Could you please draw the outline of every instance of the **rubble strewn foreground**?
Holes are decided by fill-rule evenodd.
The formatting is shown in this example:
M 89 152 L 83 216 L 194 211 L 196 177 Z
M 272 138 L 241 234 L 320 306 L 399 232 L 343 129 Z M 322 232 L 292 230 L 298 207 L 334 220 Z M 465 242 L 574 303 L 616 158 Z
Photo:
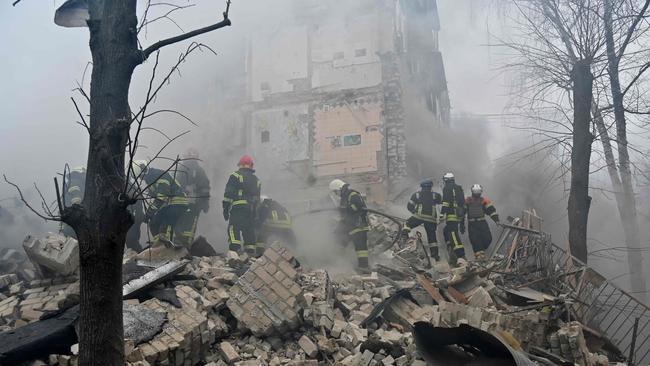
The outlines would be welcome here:
M 286 248 L 274 243 L 259 259 L 231 252 L 217 256 L 146 260 L 146 256 L 127 251 L 124 261 L 124 292 L 125 353 L 128 365 L 415 365 L 438 364 L 459 365 L 492 362 L 505 365 L 600 365 L 625 364 L 631 354 L 640 365 L 648 346 L 643 328 L 646 305 L 633 304 L 641 325 L 634 329 L 625 329 L 609 340 L 598 324 L 620 325 L 608 315 L 587 317 L 580 301 L 585 299 L 584 289 L 600 284 L 592 272 L 589 281 L 568 274 L 574 268 L 547 267 L 542 259 L 549 243 L 530 221 L 515 221 L 506 227 L 486 260 L 470 262 L 454 269 L 442 262 L 429 267 L 415 237 L 383 254 L 376 271 L 366 275 L 331 276 L 326 270 L 307 268 Z M 17 252 L 1 253 L 0 267 L 13 268 L 15 273 L 0 275 L 0 365 L 76 365 L 78 349 L 74 324 L 78 314 L 79 289 L 74 260 L 76 241 L 52 235 L 42 239 L 27 238 L 25 247 L 31 262 Z M 600 315 L 608 305 L 597 295 L 589 295 Z M 581 267 L 583 276 L 589 269 Z

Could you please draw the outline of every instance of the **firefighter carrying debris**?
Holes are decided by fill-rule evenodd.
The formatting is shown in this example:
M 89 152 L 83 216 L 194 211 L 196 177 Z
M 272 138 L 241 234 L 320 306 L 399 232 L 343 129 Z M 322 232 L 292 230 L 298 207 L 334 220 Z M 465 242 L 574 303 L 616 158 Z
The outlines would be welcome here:
M 329 189 L 335 196 L 340 198 L 339 209 L 342 218 L 336 231 L 346 247 L 350 240 L 354 243 L 358 261 L 358 267 L 362 270 L 367 270 L 369 266 L 368 249 L 368 236 L 369 226 L 367 214 L 367 208 L 363 198 L 359 192 L 350 188 L 350 185 L 339 179 L 335 179 L 329 183 Z
M 414 192 L 406 207 L 413 215 L 407 220 L 401 235 L 406 237 L 411 230 L 423 224 L 426 231 L 430 254 L 436 261 L 440 261 L 439 251 L 436 234 L 438 220 L 436 206 L 442 203 L 442 197 L 439 193 L 432 191 L 433 181 L 428 178 L 420 183 L 421 189 L 419 192 Z
M 465 198 L 465 203 L 468 225 L 468 233 L 470 241 L 476 257 L 479 259 L 484 257 L 484 253 L 491 243 L 492 237 L 490 229 L 486 220 L 486 215 L 490 217 L 495 223 L 499 224 L 499 217 L 491 201 L 487 198 L 482 196 L 483 190 L 482 186 L 478 184 L 474 184 L 471 189 L 472 196 Z
M 257 240 L 256 233 L 256 210 L 260 199 L 261 183 L 258 179 L 253 168 L 254 164 L 252 157 L 248 155 L 243 155 L 238 162 L 239 169 L 231 174 L 225 188 L 223 203 L 223 213 L 224 219 L 228 221 L 228 229 L 229 249 L 233 251 L 241 251 L 243 245 L 245 251 L 251 255 L 256 255 Z

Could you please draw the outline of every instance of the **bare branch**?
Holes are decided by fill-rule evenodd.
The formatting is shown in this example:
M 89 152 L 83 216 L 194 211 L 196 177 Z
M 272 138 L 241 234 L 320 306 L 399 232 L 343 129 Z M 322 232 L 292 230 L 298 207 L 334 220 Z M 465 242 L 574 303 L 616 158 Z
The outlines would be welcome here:
M 3 174 L 3 179 L 4 177 L 5 182 L 14 187 L 17 191 L 19 195 L 22 202 L 35 214 L 39 217 L 47 221 L 61 221 L 60 217 L 54 216 L 46 216 L 34 209 L 25 198 L 19 186 L 16 184 L 12 182 L 7 179 L 6 175 Z
M 141 51 L 141 58 L 140 63 L 145 61 L 150 55 L 152 53 L 166 46 L 186 40 L 196 36 L 216 30 L 231 25 L 231 22 L 228 16 L 231 1 L 227 0 L 226 10 L 223 14 L 223 19 L 222 21 L 206 27 L 198 29 L 173 37 L 159 41 Z

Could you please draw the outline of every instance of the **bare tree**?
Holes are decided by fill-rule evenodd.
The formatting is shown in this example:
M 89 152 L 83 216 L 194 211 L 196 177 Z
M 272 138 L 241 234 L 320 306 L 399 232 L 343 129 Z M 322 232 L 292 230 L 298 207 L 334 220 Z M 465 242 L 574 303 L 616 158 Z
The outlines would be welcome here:
M 75 230 L 80 244 L 80 283 L 79 364 L 84 365 L 105 365 L 122 366 L 124 361 L 122 303 L 122 262 L 126 234 L 134 220 L 127 208 L 141 198 L 130 193 L 125 165 L 127 152 L 132 160 L 138 145 L 137 141 L 143 119 L 152 115 L 146 113 L 146 106 L 154 97 L 159 88 L 148 94 L 146 104 L 137 112 L 133 114 L 128 101 L 131 78 L 137 66 L 145 62 L 149 56 L 164 47 L 231 25 L 228 15 L 231 2 L 227 0 L 222 20 L 211 25 L 159 41 L 146 48 L 140 46 L 137 33 L 150 22 L 145 19 L 152 2 L 147 3 L 145 14 L 139 26 L 136 11 L 137 0 L 87 0 L 88 19 L 87 23 L 90 33 L 90 48 L 92 56 L 92 71 L 89 96 L 79 88 L 88 101 L 90 110 L 87 123 L 81 112 L 82 125 L 88 130 L 90 138 L 84 199 L 81 203 L 65 207 L 62 202 L 58 184 L 56 184 L 57 200 L 60 217 L 55 216 L 49 206 L 45 205 L 47 214 L 41 217 L 61 220 Z M 129 133 L 133 122 L 139 123 L 136 136 L 132 139 Z M 195 48 L 193 44 L 181 58 L 179 64 Z M 136 191 L 138 195 L 145 191 L 145 187 Z
M 568 127 L 571 133 L 569 170 L 571 174 L 568 203 L 569 245 L 571 253 L 580 260 L 587 262 L 587 227 L 591 198 L 589 194 L 589 184 L 593 136 L 591 113 L 594 77 L 593 72 L 603 60 L 604 37 L 598 14 L 601 7 L 596 1 L 576 0 L 512 0 L 519 12 L 521 19 L 518 24 L 521 30 L 521 41 L 503 43 L 508 48 L 515 51 L 520 61 L 506 66 L 525 70 L 528 78 L 524 88 L 528 98 L 529 111 L 540 105 L 550 108 L 571 122 Z M 551 142 L 566 143 L 552 130 L 542 132 Z M 545 120 L 552 120 L 555 116 L 545 116 Z M 564 126 L 561 122 L 552 122 Z M 573 113 L 565 113 L 569 109 Z
M 645 295 L 646 287 L 643 266 L 643 256 L 641 252 L 640 233 L 634 185 L 633 181 L 627 132 L 628 128 L 625 103 L 625 94 L 633 87 L 650 65 L 648 61 L 638 64 L 636 55 L 628 56 L 628 49 L 633 43 L 649 30 L 646 18 L 650 0 L 639 1 L 629 0 L 621 1 L 603 0 L 604 4 L 603 21 L 607 54 L 607 72 L 609 81 L 611 101 L 614 113 L 615 131 L 618 156 L 618 167 L 613 154 L 608 130 L 604 128 L 600 111 L 596 111 L 596 121 L 599 125 L 599 131 L 604 148 L 610 152 L 606 155 L 609 175 L 614 190 L 625 239 L 625 244 L 628 249 L 628 261 L 630 266 L 632 291 Z M 633 71 L 628 85 L 623 89 L 621 81 L 621 62 L 630 57 L 636 66 L 630 67 Z

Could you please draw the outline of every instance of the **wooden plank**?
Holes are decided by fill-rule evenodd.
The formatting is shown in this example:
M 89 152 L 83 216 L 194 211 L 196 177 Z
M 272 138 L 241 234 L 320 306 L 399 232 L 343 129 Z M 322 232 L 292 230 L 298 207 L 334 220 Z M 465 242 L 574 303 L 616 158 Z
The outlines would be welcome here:
M 458 303 L 463 304 L 468 304 L 468 301 L 466 297 L 460 292 L 450 285 L 447 289 L 448 294 L 454 298 Z
M 443 297 L 440 292 L 427 277 L 422 274 L 418 274 L 417 279 L 418 283 L 425 289 L 437 304 L 447 301 Z

